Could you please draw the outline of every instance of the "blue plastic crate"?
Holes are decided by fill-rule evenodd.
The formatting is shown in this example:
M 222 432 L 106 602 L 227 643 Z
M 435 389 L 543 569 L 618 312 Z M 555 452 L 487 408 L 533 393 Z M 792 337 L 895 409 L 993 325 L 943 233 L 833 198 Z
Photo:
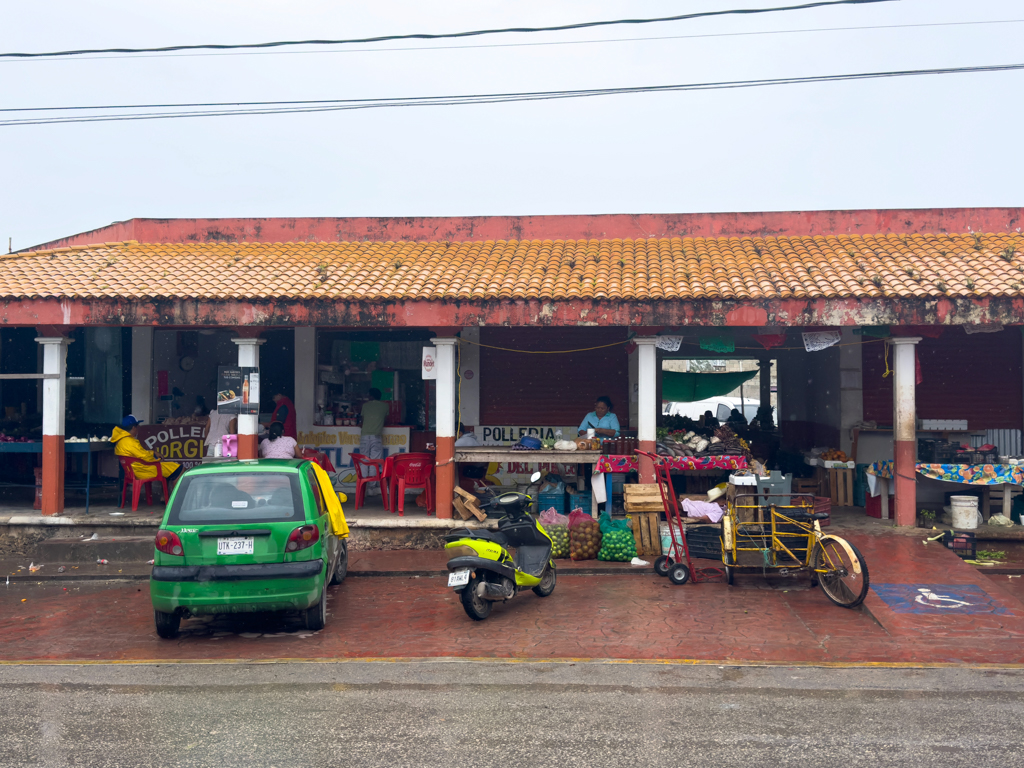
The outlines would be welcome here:
M 553 507 L 557 513 L 565 515 L 565 493 L 543 493 L 538 495 L 538 504 L 537 508 L 539 512 L 543 512 Z
M 590 492 L 586 492 L 568 496 L 567 513 L 577 508 L 581 508 L 586 513 L 590 514 L 592 507 L 592 496 Z

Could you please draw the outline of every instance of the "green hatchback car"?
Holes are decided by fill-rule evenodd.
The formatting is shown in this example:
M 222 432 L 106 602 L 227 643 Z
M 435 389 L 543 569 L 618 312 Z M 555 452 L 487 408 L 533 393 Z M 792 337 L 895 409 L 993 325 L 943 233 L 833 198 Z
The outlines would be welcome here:
M 192 468 L 183 474 L 173 491 L 155 542 L 156 549 L 150 584 L 157 634 L 163 638 L 176 638 L 182 617 L 206 614 L 299 610 L 309 630 L 321 630 L 326 622 L 326 586 L 340 583 L 346 577 L 348 564 L 347 530 L 340 504 L 346 497 L 336 495 L 326 475 L 310 462 L 299 460 L 255 460 L 218 463 Z

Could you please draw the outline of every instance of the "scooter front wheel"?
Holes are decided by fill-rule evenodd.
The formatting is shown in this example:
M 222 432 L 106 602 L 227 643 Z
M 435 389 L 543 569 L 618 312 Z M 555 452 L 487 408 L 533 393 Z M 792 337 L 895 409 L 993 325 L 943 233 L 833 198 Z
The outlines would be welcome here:
M 482 621 L 488 617 L 492 608 L 492 602 L 477 596 L 477 592 L 476 587 L 481 583 L 481 579 L 476 578 L 471 580 L 461 592 L 461 600 L 465 611 L 470 618 L 476 621 Z
M 554 568 L 549 565 L 545 571 L 540 583 L 532 589 L 534 593 L 541 597 L 547 597 L 554 591 L 556 584 L 556 572 Z

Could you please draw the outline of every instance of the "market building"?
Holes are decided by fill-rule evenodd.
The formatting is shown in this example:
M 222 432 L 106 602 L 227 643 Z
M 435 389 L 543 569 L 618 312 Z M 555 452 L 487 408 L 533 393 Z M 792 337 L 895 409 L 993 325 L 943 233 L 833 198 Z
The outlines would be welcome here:
M 760 364 L 758 402 L 777 400 L 773 449 L 798 453 L 816 446 L 842 449 L 859 463 L 893 460 L 896 523 L 914 524 L 919 493 L 928 495 L 915 470 L 922 438 L 961 435 L 975 447 L 994 443 L 1002 455 L 1020 455 L 1024 419 L 1024 295 L 1024 237 L 1019 232 L 1022 208 L 719 214 L 372 219 L 281 219 L 131 220 L 0 257 L 0 432 L 28 434 L 40 454 L 42 513 L 62 513 L 67 471 L 89 474 L 91 455 L 77 439 L 106 431 L 130 412 L 147 424 L 143 437 L 173 460 L 201 462 L 204 439 L 192 412 L 217 399 L 219 366 L 259 369 L 262 408 L 238 417 L 238 456 L 256 457 L 259 421 L 268 419 L 274 394 L 293 402 L 299 444 L 324 449 L 338 467 L 349 466 L 360 436 L 353 415 L 373 387 L 391 404 L 382 442 L 390 452 L 434 450 L 437 517 L 450 517 L 458 473 L 455 446 L 460 421 L 489 444 L 509 444 L 525 434 L 572 436 L 597 396 L 609 396 L 624 432 L 653 452 L 666 393 L 665 359 L 747 358 Z M 15 482 L 35 468 L 0 442 L 1 479 Z M 101 471 L 117 473 L 112 457 L 96 457 Z M 68 457 L 84 450 L 89 461 L 68 467 Z M 651 482 L 651 467 L 639 462 L 640 478 Z

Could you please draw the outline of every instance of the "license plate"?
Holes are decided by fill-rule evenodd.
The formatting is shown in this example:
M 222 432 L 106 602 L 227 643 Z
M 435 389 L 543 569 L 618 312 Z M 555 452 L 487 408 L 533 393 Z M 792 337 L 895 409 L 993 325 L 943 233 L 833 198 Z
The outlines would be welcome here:
M 228 538 L 219 538 L 217 544 L 217 555 L 249 555 L 254 554 L 254 537 L 232 537 Z
M 468 584 L 470 576 L 470 569 L 460 569 L 450 573 L 448 583 L 448 587 L 463 586 Z

